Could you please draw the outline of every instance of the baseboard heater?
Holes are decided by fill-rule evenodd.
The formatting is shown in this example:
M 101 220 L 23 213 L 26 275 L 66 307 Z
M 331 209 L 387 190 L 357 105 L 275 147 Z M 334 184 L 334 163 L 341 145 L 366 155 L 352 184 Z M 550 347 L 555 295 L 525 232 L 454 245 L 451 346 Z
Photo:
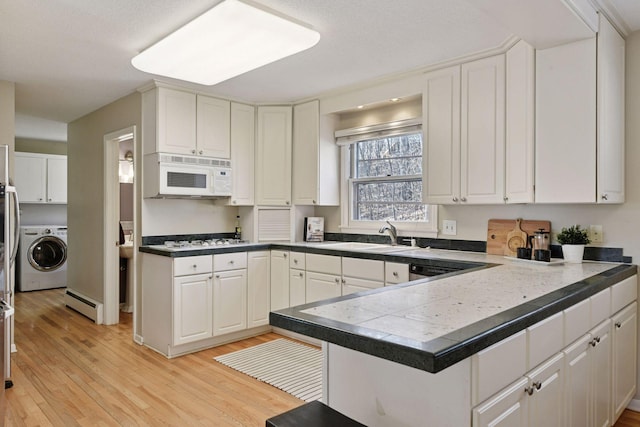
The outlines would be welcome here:
M 67 289 L 65 293 L 65 305 L 70 308 L 82 314 L 92 320 L 97 324 L 103 324 L 103 304 L 83 295 L 72 289 Z

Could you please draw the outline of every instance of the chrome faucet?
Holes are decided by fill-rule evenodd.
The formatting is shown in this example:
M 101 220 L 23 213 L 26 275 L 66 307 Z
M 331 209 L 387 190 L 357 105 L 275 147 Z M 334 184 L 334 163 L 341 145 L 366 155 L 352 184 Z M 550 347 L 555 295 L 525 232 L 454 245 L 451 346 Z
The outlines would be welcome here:
M 396 247 L 397 243 L 397 231 L 396 227 L 392 225 L 389 221 L 386 221 L 389 226 L 383 226 L 379 231 L 379 233 L 383 233 L 388 230 L 391 240 L 391 245 Z

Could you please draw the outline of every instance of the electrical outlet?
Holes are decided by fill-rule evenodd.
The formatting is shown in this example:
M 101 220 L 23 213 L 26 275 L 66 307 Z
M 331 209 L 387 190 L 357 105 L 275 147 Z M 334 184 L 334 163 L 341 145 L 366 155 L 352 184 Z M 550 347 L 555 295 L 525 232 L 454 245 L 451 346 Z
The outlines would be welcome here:
M 592 243 L 602 243 L 603 241 L 603 229 L 602 225 L 590 225 L 589 228 L 589 239 L 590 239 Z
M 443 227 L 442 234 L 445 235 L 456 235 L 457 233 L 457 228 L 456 221 L 454 220 L 443 220 Z

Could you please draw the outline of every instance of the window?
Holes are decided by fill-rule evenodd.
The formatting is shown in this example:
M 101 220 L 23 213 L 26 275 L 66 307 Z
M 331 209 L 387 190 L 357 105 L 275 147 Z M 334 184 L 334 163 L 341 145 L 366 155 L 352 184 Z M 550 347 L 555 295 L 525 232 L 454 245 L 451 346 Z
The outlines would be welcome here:
M 418 118 L 391 123 L 344 130 L 336 132 L 337 143 L 342 146 L 343 167 L 344 175 L 342 197 L 342 229 L 358 232 L 366 232 L 377 231 L 385 221 L 390 221 L 406 234 L 429 237 L 434 237 L 437 230 L 437 206 L 422 204 L 422 159 L 423 151 L 421 123 Z
M 352 219 L 370 221 L 428 221 L 427 206 L 421 203 L 422 185 L 422 135 L 420 131 L 406 134 L 363 140 L 351 145 L 352 155 L 351 181 L 352 185 Z

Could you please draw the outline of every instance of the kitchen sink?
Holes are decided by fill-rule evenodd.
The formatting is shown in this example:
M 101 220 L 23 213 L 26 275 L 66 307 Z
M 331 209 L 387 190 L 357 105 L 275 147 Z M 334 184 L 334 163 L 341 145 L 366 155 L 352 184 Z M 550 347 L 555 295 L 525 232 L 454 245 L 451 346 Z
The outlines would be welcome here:
M 325 243 L 322 247 L 331 249 L 353 251 L 357 251 L 379 253 L 387 253 L 391 252 L 404 251 L 409 248 L 405 246 L 395 246 L 383 244 L 368 243 L 360 242 L 340 242 L 338 243 Z

